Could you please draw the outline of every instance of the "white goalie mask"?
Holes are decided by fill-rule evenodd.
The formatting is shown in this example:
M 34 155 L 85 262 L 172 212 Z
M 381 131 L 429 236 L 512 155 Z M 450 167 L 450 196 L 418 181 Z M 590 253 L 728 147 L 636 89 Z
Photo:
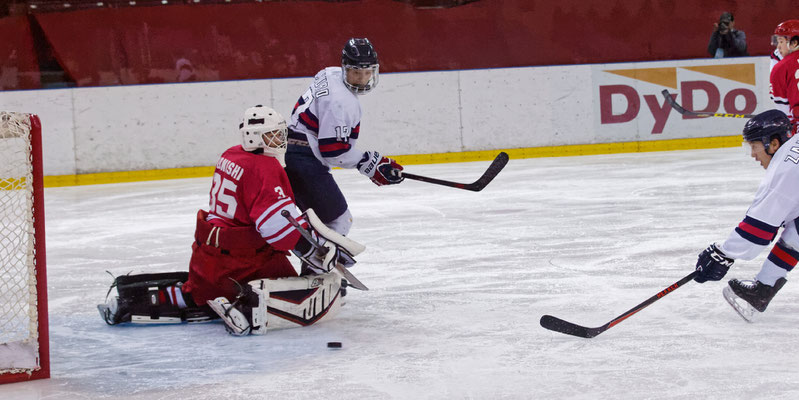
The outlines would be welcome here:
M 246 110 L 239 127 L 242 137 L 242 146 L 245 151 L 254 151 L 258 149 L 263 149 L 264 154 L 272 156 L 278 159 L 283 166 L 284 164 L 284 157 L 287 146 L 287 124 L 284 118 L 276 111 L 266 106 L 258 105 Z

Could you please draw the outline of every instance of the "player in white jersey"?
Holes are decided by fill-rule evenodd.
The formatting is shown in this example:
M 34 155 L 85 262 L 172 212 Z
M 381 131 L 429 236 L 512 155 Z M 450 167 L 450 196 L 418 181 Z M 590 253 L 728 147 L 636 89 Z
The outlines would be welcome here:
M 781 61 L 784 56 L 783 52 L 782 52 L 778 46 L 777 40 L 778 40 L 775 35 L 772 40 L 772 45 L 774 45 L 775 49 L 770 56 L 770 71 L 772 71 L 775 65 L 780 61 Z
M 743 137 L 751 149 L 751 154 L 767 171 L 743 220 L 722 244 L 712 244 L 700 254 L 696 266 L 696 281 L 702 283 L 708 280 L 718 281 L 722 279 L 735 259 L 752 260 L 776 238 L 779 228 L 784 228 L 757 276 L 754 280 L 730 280 L 723 295 L 742 317 L 750 321 L 756 312 L 764 312 L 770 301 L 786 282 L 787 273 L 795 267 L 799 258 L 799 235 L 797 231 L 799 220 L 799 137 L 792 134 L 791 123 L 785 114 L 778 110 L 770 110 L 754 116 L 744 127 Z
M 402 167 L 393 160 L 385 157 L 376 151 L 365 151 L 355 148 L 360 134 L 361 107 L 358 96 L 369 92 L 377 86 L 379 78 L 379 66 L 377 53 L 369 40 L 365 38 L 351 38 L 342 50 L 342 67 L 328 67 L 318 72 L 313 81 L 294 107 L 289 125 L 289 143 L 286 158 L 286 169 L 297 203 L 301 210 L 313 208 L 323 223 L 344 236 L 348 233 L 352 223 L 352 217 L 344 197 L 330 173 L 332 167 L 351 169 L 356 168 L 379 186 L 399 183 L 404 179 L 398 172 Z

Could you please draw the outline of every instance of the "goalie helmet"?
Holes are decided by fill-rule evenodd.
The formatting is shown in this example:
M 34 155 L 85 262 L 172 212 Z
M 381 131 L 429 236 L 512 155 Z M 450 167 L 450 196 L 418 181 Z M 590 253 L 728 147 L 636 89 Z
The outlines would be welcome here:
M 793 136 L 791 123 L 787 116 L 782 112 L 778 110 L 768 110 L 753 117 L 746 123 L 743 132 L 743 137 L 745 141 L 750 142 L 762 141 L 767 152 L 772 138 L 776 136 L 781 144 L 785 143 L 787 140 Z
M 363 94 L 367 93 L 377 86 L 379 78 L 379 67 L 378 56 L 371 42 L 366 38 L 351 38 L 344 47 L 342 51 L 342 78 L 346 87 L 356 94 Z M 361 77 L 358 81 L 350 82 L 348 78 L 349 74 L 356 74 Z
M 280 113 L 270 108 L 261 105 L 257 105 L 247 109 L 239 126 L 242 137 L 242 146 L 245 151 L 255 151 L 259 149 L 263 149 L 263 153 L 278 158 L 283 165 L 283 158 L 286 151 L 287 143 L 287 123 Z

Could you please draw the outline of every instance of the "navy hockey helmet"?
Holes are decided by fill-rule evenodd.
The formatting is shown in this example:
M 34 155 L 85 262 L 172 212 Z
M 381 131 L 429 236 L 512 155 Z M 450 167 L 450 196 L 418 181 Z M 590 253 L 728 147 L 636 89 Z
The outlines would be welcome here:
M 365 94 L 378 85 L 379 66 L 378 55 L 369 39 L 365 38 L 350 38 L 342 50 L 342 68 L 344 84 L 352 91 L 357 94 Z M 366 75 L 362 82 L 349 82 L 347 75 L 348 70 L 361 70 L 360 73 Z M 370 74 L 363 71 L 370 71 Z
M 767 152 L 772 138 L 776 136 L 781 144 L 785 143 L 789 138 L 793 136 L 791 123 L 787 116 L 782 112 L 778 110 L 768 110 L 757 115 L 750 119 L 745 125 L 743 132 L 743 137 L 746 142 L 762 141 Z

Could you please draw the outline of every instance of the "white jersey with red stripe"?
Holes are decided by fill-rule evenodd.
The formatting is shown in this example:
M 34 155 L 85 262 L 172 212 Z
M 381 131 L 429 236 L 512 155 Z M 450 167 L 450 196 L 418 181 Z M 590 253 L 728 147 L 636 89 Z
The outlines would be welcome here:
M 782 60 L 782 56 L 778 49 L 775 48 L 775 49 L 770 56 L 770 67 L 769 72 L 773 71 L 774 68 L 777 63 Z
M 359 151 L 355 147 L 360 132 L 361 107 L 358 97 L 344 85 L 342 67 L 328 67 L 317 73 L 309 87 L 295 105 L 290 119 L 289 128 L 295 132 L 305 134 L 312 150 L 317 159 L 328 167 L 355 168 L 364 155 L 364 151 Z
M 736 259 L 752 260 L 772 242 L 781 226 L 785 227 L 778 242 L 773 248 L 766 262 L 789 271 L 796 265 L 799 257 L 799 236 L 797 229 L 799 214 L 799 135 L 795 135 L 779 148 L 772 158 L 765 176 L 758 189 L 754 200 L 742 222 L 734 230 L 720 248 L 727 256 Z
M 286 210 L 304 226 L 308 224 L 301 216 L 294 202 L 294 196 L 286 174 L 279 161 L 274 157 L 245 151 L 242 146 L 238 145 L 227 149 L 219 159 L 213 177 L 213 183 L 210 194 L 210 204 L 208 221 L 215 226 L 233 227 L 254 226 L 267 243 L 277 250 L 286 251 L 293 249 L 301 235 L 280 212 Z

